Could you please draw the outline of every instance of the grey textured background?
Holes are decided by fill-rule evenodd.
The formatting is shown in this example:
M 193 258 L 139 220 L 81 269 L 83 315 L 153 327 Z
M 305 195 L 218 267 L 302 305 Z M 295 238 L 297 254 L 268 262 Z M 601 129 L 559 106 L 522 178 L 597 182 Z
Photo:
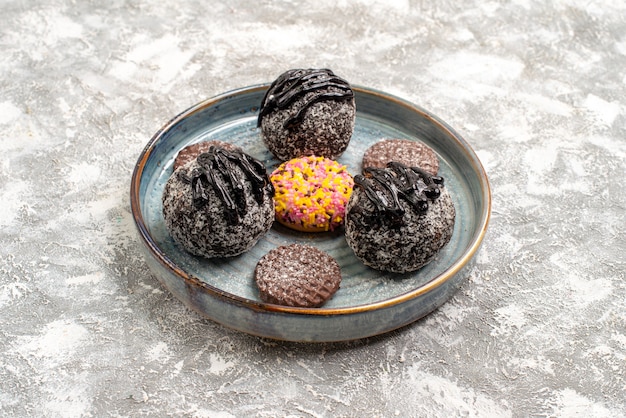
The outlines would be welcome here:
M 626 416 L 626 363 L 625 207 L 626 199 L 626 4 L 622 1 L 404 1 L 348 0 L 231 2 L 150 0 L 123 1 L 0 0 L 0 414 L 6 416 L 174 416 L 207 417 L 333 416 L 608 417 Z M 144 144 L 169 118 L 199 101 L 234 88 L 270 81 L 291 67 L 329 67 L 352 83 L 379 89 L 412 101 L 444 119 L 470 141 L 490 175 L 494 195 L 492 224 L 470 279 L 448 304 L 421 321 L 391 334 L 352 343 L 310 345 L 274 342 L 228 330 L 189 311 L 160 287 L 141 259 L 128 201 L 131 171 Z

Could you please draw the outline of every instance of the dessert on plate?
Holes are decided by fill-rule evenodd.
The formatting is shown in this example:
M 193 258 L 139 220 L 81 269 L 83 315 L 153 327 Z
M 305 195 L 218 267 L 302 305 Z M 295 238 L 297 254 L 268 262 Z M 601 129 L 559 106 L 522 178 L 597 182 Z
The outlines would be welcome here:
M 344 165 L 324 157 L 307 156 L 293 159 L 283 163 L 269 176 L 275 190 L 275 198 L 276 220 L 287 227 L 301 231 L 309 232 L 332 231 L 343 226 L 346 205 L 352 192 L 353 184 L 353 179 Z
M 260 259 L 255 269 L 255 282 L 259 290 L 260 296 L 264 302 L 295 307 L 319 307 L 332 297 L 339 288 L 341 281 L 341 270 L 334 258 L 316 247 L 300 244 L 293 244 L 277 247 L 269 252 Z
M 449 241 L 452 236 L 456 214 L 452 200 L 442 177 L 432 175 L 417 167 L 409 167 L 397 162 L 390 162 L 387 168 L 366 168 L 364 175 L 354 176 L 355 186 L 346 210 L 345 227 L 346 241 L 355 254 L 364 264 L 378 270 L 403 273 L 417 270 L 431 261 L 435 256 Z
M 362 161 L 362 168 L 374 167 L 377 168 L 385 168 L 389 162 L 398 162 L 410 167 L 419 167 L 424 170 L 433 175 L 438 174 L 439 166 L 439 160 L 434 150 L 422 142 L 414 140 L 405 139 L 387 138 L 375 143 L 365 151 Z
M 262 101 L 258 117 L 258 122 L 264 142 L 275 157 L 282 161 L 303 156 L 314 155 L 334 159 L 340 156 L 347 148 L 353 132 L 356 114 L 354 94 L 348 82 L 337 76 L 330 69 L 291 69 L 282 74 L 271 84 Z
M 165 185 L 162 197 L 164 219 L 167 229 L 174 240 L 190 253 L 208 258 L 236 256 L 250 249 L 271 227 L 274 220 L 274 190 L 263 163 L 241 151 L 229 151 L 223 148 L 211 146 L 208 151 L 199 155 L 193 160 L 174 171 Z
M 236 145 L 228 142 L 216 140 L 211 140 L 209 141 L 204 141 L 192 144 L 186 146 L 178 152 L 175 158 L 173 168 L 174 170 L 197 158 L 201 153 L 208 152 L 212 146 L 218 147 L 230 151 L 236 151 L 234 150 L 242 151 L 242 149 Z

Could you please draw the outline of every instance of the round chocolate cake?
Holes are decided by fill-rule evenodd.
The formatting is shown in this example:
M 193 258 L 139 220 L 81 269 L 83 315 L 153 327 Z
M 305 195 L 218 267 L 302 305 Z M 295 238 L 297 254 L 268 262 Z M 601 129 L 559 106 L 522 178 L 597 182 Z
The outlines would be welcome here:
M 263 139 L 269 149 L 279 160 L 283 161 L 304 156 L 312 155 L 335 159 L 341 155 L 347 147 L 353 132 L 356 114 L 354 94 L 348 82 L 334 74 L 330 69 L 293 69 L 282 74 L 271 84 L 262 101 L 257 123 L 261 130 Z
M 196 159 L 174 171 L 166 183 L 162 197 L 164 222 L 172 238 L 190 253 L 208 258 L 234 256 L 249 250 L 270 228 L 274 219 L 274 190 L 263 163 L 240 151 L 229 151 L 216 147 L 210 147 L 209 151 L 198 155 Z
M 363 175 L 354 176 L 355 186 L 346 210 L 345 229 L 346 241 L 355 254 L 364 264 L 378 270 L 403 273 L 417 270 L 432 260 L 439 250 L 449 242 L 453 232 L 455 217 L 455 210 L 452 200 L 442 177 L 432 175 L 416 167 L 408 167 L 400 163 L 392 162 L 385 168 L 366 168 Z

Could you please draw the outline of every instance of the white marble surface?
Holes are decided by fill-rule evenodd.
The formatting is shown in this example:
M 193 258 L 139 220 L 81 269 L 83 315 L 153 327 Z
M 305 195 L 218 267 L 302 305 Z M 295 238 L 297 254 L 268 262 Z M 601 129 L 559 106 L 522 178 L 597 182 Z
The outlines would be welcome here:
M 455 2 L 348 0 L 231 2 L 150 0 L 98 2 L 3 0 L 0 9 L 0 416 L 82 416 L 297 417 L 376 416 L 613 417 L 626 416 L 626 221 L 626 4 L 622 1 L 536 0 Z M 330 67 L 353 83 L 397 94 L 437 114 L 466 137 L 481 158 L 491 179 L 494 197 L 491 227 L 471 277 L 449 303 L 421 321 L 391 334 L 352 343 L 308 345 L 264 340 L 226 329 L 185 309 L 149 273 L 139 251 L 128 200 L 131 171 L 144 144 L 169 118 L 203 99 L 234 88 L 269 81 L 291 67 Z

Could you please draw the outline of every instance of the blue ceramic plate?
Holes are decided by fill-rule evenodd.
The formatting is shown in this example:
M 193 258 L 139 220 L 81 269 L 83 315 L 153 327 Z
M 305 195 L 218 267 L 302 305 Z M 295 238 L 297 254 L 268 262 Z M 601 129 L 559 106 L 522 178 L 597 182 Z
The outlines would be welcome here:
M 204 140 L 220 140 L 234 143 L 265 163 L 270 173 L 279 163 L 266 148 L 256 127 L 258 108 L 268 85 L 259 85 L 232 91 L 202 102 L 177 116 L 156 133 L 140 155 L 132 177 L 131 192 L 131 208 L 148 264 L 158 280 L 187 306 L 226 326 L 259 336 L 283 340 L 325 342 L 357 339 L 384 333 L 410 323 L 428 314 L 449 299 L 467 276 L 472 260 L 484 237 L 490 216 L 491 198 L 487 177 L 476 155 L 464 140 L 441 120 L 417 106 L 384 93 L 354 86 L 357 108 L 355 129 L 350 145 L 339 161 L 346 165 L 353 175 L 360 173 L 362 156 L 367 148 L 383 138 L 403 138 L 422 141 L 434 149 L 440 158 L 440 171 L 453 198 L 457 213 L 455 227 L 451 241 L 430 264 L 416 272 L 402 275 L 379 272 L 364 266 L 353 254 L 341 233 L 299 233 L 277 225 L 250 251 L 234 258 L 208 260 L 190 255 L 175 244 L 168 234 L 162 216 L 161 194 L 179 150 L 187 145 Z M 253 280 L 255 265 L 262 256 L 275 247 L 294 242 L 314 245 L 327 252 L 337 260 L 342 270 L 341 288 L 323 308 L 295 308 L 268 304 L 261 302 Z

